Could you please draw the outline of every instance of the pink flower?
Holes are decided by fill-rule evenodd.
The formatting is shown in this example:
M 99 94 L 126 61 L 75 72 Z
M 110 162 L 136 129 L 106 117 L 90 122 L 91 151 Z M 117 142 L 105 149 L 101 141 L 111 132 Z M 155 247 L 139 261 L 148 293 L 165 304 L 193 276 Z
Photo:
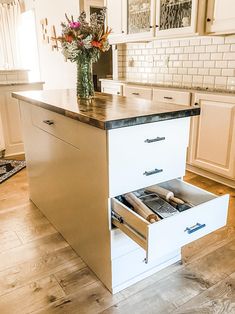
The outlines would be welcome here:
M 72 22 L 69 24 L 70 28 L 75 29 L 80 28 L 81 24 L 80 22 Z

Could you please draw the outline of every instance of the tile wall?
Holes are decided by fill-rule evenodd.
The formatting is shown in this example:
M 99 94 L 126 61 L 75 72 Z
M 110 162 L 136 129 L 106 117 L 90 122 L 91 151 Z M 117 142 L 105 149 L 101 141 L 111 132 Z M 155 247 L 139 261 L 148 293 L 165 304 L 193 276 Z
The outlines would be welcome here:
M 230 89 L 235 89 L 235 37 L 197 37 L 185 39 L 158 40 L 147 43 L 129 43 L 118 46 L 118 57 L 119 77 L 125 78 L 131 81 L 145 81 L 151 83 L 156 83 L 176 86 L 195 87 L 199 86 L 204 87 Z

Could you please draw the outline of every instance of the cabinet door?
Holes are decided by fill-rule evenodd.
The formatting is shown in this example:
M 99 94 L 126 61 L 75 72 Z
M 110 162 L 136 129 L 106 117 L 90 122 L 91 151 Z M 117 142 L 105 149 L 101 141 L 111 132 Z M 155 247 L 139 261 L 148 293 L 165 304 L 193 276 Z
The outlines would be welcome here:
M 191 164 L 211 172 L 230 178 L 235 178 L 235 101 L 234 97 L 213 95 L 207 95 L 197 94 L 195 97 L 195 101 L 201 105 L 201 116 L 193 118 L 190 149 L 189 154 L 189 161 Z
M 153 37 L 155 25 L 154 24 L 155 18 L 154 14 L 155 8 L 155 0 L 126 0 L 127 18 L 127 40 L 137 39 L 141 40 L 142 39 L 149 38 Z
M 5 149 L 5 144 L 3 131 L 2 124 L 2 120 L 0 115 L 0 154 L 2 154 L 2 153 Z
M 111 28 L 112 32 L 110 36 L 110 42 L 111 44 L 123 42 L 125 41 L 125 36 L 126 32 L 125 23 L 126 18 L 125 9 L 125 5 L 124 0 L 106 0 L 107 12 L 107 24 L 109 28 Z
M 177 35 L 191 34 L 196 33 L 197 29 L 197 20 L 198 4 L 198 0 L 157 0 L 156 17 L 156 32 L 157 36 L 168 37 L 168 36 Z
M 1 105 L 2 120 L 6 147 L 6 154 L 7 156 L 11 155 L 20 154 L 24 152 L 24 149 L 22 136 L 20 116 L 20 112 L 19 105 L 17 100 L 11 97 L 11 92 L 7 91 L 8 92 L 3 93 L 2 97 L 4 100 Z
M 207 15 L 207 24 L 206 29 L 207 33 L 219 33 L 223 34 L 230 33 L 234 33 L 235 31 L 235 1 L 233 0 L 208 0 Z

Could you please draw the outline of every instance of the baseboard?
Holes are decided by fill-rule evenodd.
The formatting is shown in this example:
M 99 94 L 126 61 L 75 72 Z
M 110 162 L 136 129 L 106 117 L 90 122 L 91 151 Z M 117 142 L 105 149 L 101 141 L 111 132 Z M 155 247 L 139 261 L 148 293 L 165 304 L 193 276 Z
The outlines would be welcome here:
M 189 171 L 207 178 L 222 184 L 230 187 L 235 188 L 235 180 L 232 180 L 221 176 L 207 171 L 191 165 L 189 164 L 187 164 L 186 169 Z

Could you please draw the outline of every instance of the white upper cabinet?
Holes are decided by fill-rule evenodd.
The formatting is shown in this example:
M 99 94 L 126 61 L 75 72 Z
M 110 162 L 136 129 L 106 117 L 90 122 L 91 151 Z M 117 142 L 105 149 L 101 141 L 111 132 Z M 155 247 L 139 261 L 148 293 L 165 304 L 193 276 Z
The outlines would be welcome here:
M 110 43 L 112 44 L 133 41 L 139 41 L 154 38 L 155 20 L 155 0 L 106 0 L 107 12 L 107 24 L 112 30 L 110 37 Z
M 228 34 L 235 33 L 235 1 L 233 0 L 208 0 L 207 15 L 207 20 L 206 31 L 207 33 Z
M 202 33 L 204 30 L 205 5 L 205 1 L 203 0 L 158 0 L 156 10 L 156 37 L 178 37 L 188 35 L 193 35 Z
M 150 40 L 159 38 L 179 37 L 199 34 L 203 34 L 205 30 L 205 22 L 206 0 L 125 0 L 107 0 L 106 3 L 108 10 L 108 24 L 112 29 L 112 34 L 110 37 L 110 43 L 115 43 Z
M 126 19 L 125 0 L 106 0 L 107 14 L 107 25 L 111 28 L 112 32 L 110 36 L 110 44 L 123 42 L 125 41 L 126 27 Z
M 127 26 L 126 24 L 127 36 L 127 41 L 137 40 L 141 38 L 141 40 L 148 39 L 152 38 L 154 36 L 155 20 L 155 0 L 126 0 L 125 2 L 127 12 L 126 16 Z

